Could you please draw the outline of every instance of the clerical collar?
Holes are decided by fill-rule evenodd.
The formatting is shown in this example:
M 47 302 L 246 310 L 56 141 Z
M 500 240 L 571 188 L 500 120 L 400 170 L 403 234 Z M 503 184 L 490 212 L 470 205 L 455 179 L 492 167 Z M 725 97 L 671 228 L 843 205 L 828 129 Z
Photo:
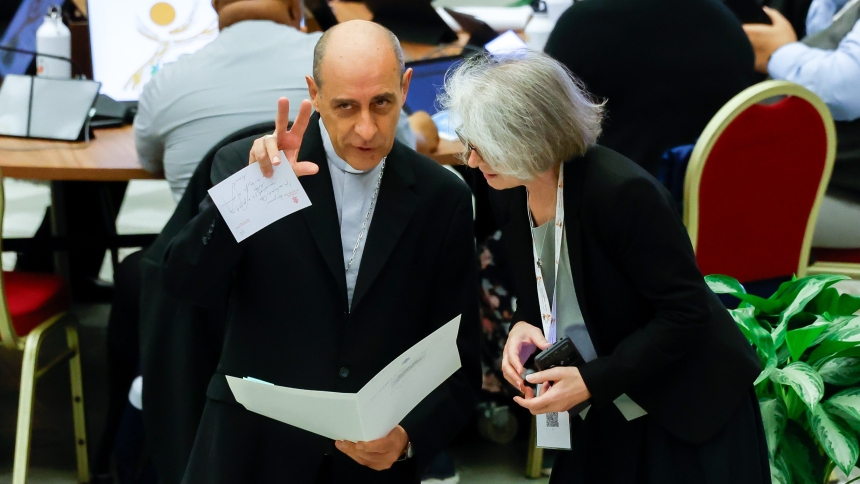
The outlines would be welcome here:
M 320 117 L 319 124 L 321 133 L 325 152 L 329 166 L 333 165 L 337 168 L 346 173 L 357 174 L 363 174 L 373 170 L 358 170 L 349 165 L 346 161 L 339 157 L 334 148 L 330 137 L 321 118 Z

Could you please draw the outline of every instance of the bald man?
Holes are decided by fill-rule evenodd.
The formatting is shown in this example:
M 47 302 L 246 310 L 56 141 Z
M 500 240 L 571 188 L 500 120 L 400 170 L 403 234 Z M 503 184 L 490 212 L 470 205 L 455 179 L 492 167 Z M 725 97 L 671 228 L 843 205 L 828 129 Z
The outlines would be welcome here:
M 315 46 L 313 76 L 306 79 L 312 101 L 303 101 L 290 131 L 287 126 L 290 101 L 279 100 L 276 133 L 257 140 L 246 139 L 227 146 L 216 154 L 212 178 L 219 180 L 253 162 L 269 177 L 274 163 L 290 163 L 313 205 L 276 222 L 238 244 L 215 207 L 207 206 L 172 242 L 166 257 L 165 283 L 170 293 L 204 307 L 229 298 L 231 305 L 222 357 L 208 389 L 208 397 L 184 483 L 416 483 L 432 457 L 452 440 L 473 413 L 480 382 L 478 307 L 470 190 L 456 176 L 395 140 L 395 130 L 413 72 L 405 70 L 399 43 L 390 32 L 371 22 L 351 21 L 329 30 Z M 457 343 L 463 367 L 433 392 L 384 438 L 370 442 L 336 442 L 248 411 L 236 403 L 224 376 L 253 377 L 285 387 L 348 393 L 356 392 L 397 356 L 459 314 L 463 314 Z M 287 160 L 278 159 L 277 150 L 284 150 Z
M 312 67 L 313 49 L 321 34 L 300 31 L 302 15 L 300 0 L 211 0 L 218 15 L 220 32 L 218 38 L 193 54 L 180 57 L 176 62 L 164 66 L 145 87 L 140 98 L 134 124 L 136 151 L 144 168 L 154 173 L 164 173 L 176 201 L 180 199 L 197 165 L 209 149 L 228 136 L 243 128 L 271 120 L 275 112 L 275 100 L 284 95 L 292 102 L 291 120 L 297 115 L 300 102 L 308 96 L 304 79 Z M 398 133 L 400 140 L 412 147 L 432 151 L 439 142 L 432 138 L 435 132 L 422 127 L 417 140 L 404 114 Z M 256 68 L 274 56 L 278 58 L 264 69 Z M 426 117 L 426 112 L 412 122 L 417 123 Z

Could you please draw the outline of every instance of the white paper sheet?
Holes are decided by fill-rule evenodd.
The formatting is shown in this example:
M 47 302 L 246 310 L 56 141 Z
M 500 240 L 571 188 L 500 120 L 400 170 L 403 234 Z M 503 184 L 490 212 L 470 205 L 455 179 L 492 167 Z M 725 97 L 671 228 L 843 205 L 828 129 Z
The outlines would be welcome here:
M 281 151 L 279 155 L 284 162 L 273 167 L 274 173 L 270 178 L 264 177 L 257 163 L 251 164 L 210 189 L 209 193 L 237 241 L 240 242 L 279 219 L 312 205 L 308 197 L 291 167 L 286 161 L 286 155 Z
M 331 439 L 356 441 L 370 441 L 384 437 L 419 403 L 433 390 L 441 384 L 461 366 L 456 340 L 461 317 L 458 316 L 402 354 L 383 369 L 357 393 L 352 394 L 306 390 L 281 387 L 257 380 L 227 376 L 227 380 L 236 400 L 248 410 Z
M 473 16 L 486 23 L 495 30 L 501 32 L 509 30 L 523 30 L 534 12 L 530 6 L 512 7 L 484 7 L 476 6 L 474 7 L 455 7 L 451 9 L 464 14 Z

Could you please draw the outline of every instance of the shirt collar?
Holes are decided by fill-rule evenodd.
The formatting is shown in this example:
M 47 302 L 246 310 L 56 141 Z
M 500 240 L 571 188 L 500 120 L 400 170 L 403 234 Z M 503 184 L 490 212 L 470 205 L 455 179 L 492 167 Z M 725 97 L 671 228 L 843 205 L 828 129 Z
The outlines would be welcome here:
M 339 157 L 334 148 L 329 135 L 321 118 L 319 120 L 320 130 L 322 137 L 324 149 L 329 166 L 333 166 L 345 173 L 360 174 L 366 173 L 371 170 L 358 170 L 349 165 L 346 161 Z

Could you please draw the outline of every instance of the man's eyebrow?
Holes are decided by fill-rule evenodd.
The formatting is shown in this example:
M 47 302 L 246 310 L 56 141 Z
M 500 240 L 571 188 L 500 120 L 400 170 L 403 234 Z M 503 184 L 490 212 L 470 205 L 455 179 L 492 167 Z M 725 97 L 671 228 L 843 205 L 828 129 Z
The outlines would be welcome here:
M 330 105 L 335 106 L 343 104 L 356 105 L 358 104 L 358 101 L 352 99 L 344 98 L 334 98 L 330 101 Z
M 371 101 L 371 103 L 381 101 L 385 101 L 392 102 L 396 100 L 396 97 L 394 93 L 388 92 L 390 93 L 384 93 L 373 97 Z

